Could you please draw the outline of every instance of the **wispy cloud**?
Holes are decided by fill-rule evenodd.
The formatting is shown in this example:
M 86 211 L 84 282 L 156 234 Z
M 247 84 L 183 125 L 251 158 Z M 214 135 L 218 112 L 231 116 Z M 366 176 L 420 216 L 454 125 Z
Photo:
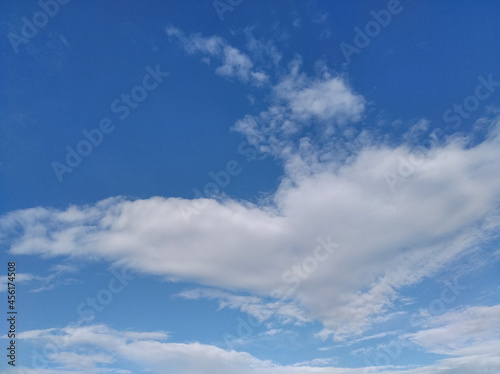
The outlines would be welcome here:
M 281 323 L 285 324 L 293 322 L 309 322 L 303 311 L 298 307 L 292 304 L 278 301 L 272 302 L 265 302 L 262 298 L 254 296 L 247 296 L 237 295 L 214 289 L 193 289 L 185 290 L 177 295 L 183 298 L 194 300 L 204 299 L 217 300 L 220 308 L 238 309 L 256 318 L 257 322 L 262 322 L 268 320 L 273 317 L 278 319 Z
M 33 288 L 28 291 L 34 293 L 51 290 L 61 285 L 69 285 L 78 282 L 77 280 L 70 278 L 62 279 L 64 280 L 59 279 L 64 273 L 73 273 L 77 271 L 76 267 L 72 265 L 59 264 L 51 267 L 47 276 L 43 276 L 26 273 L 18 273 L 15 277 L 15 283 L 30 283 Z M 7 288 L 8 276 L 0 276 L 0 292 L 6 292 Z
M 444 314 L 430 318 L 427 322 L 424 329 L 408 336 L 413 342 L 421 346 L 430 352 L 440 354 L 455 356 L 496 356 L 500 349 L 500 305 L 492 306 L 471 306 L 461 310 L 448 312 Z
M 249 56 L 238 49 L 230 45 L 223 39 L 217 36 L 205 37 L 200 34 L 187 35 L 177 28 L 173 26 L 168 26 L 165 31 L 169 37 L 177 39 L 186 52 L 191 54 L 200 53 L 205 56 L 215 59 L 218 65 L 215 69 L 215 74 L 228 78 L 235 78 L 244 83 L 251 83 L 258 86 L 264 85 L 268 82 L 269 78 L 264 72 L 255 69 L 254 64 Z M 209 58 L 206 62 L 211 63 Z M 257 46 L 254 48 L 261 48 Z

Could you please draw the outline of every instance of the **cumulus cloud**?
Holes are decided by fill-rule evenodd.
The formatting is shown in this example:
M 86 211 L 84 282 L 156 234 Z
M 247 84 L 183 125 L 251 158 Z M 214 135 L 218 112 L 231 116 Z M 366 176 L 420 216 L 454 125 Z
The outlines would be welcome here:
M 469 147 L 461 141 L 454 141 L 431 152 L 404 187 L 393 192 L 388 188 L 384 178 L 385 169 L 407 154 L 405 148 L 383 147 L 363 149 L 353 161 L 315 172 L 293 184 L 283 181 L 269 204 L 256 205 L 227 198 L 221 201 L 197 199 L 207 205 L 188 224 L 181 213 L 185 199 L 153 197 L 149 199 L 130 201 L 123 198 L 112 198 L 87 206 L 72 206 L 65 210 L 38 208 L 11 212 L 0 219 L 1 231 L 13 233 L 4 239 L 10 246 L 10 253 L 106 259 L 144 273 L 159 275 L 171 280 L 186 280 L 237 292 L 242 291 L 271 298 L 277 288 L 294 288 L 289 302 L 302 309 L 305 317 L 321 321 L 325 327 L 323 338 L 333 333 L 337 340 L 364 333 L 376 320 L 390 313 L 401 287 L 419 282 L 462 254 L 475 250 L 478 244 L 492 238 L 498 228 L 499 176 L 496 171 L 500 156 L 498 132 L 494 130 L 485 142 Z M 327 260 L 318 263 L 314 271 L 304 270 L 312 267 L 304 259 L 314 256 L 320 238 L 335 237 L 340 246 Z
M 316 171 L 322 168 L 334 166 L 334 162 L 343 161 L 363 147 L 374 143 L 373 138 L 367 131 L 363 131 L 353 140 L 347 141 L 336 134 L 353 131 L 346 126 L 359 122 L 364 116 L 367 104 L 363 96 L 355 92 L 344 77 L 332 74 L 325 68 L 318 76 L 310 77 L 301 71 L 301 58 L 297 58 L 289 64 L 286 74 L 279 77 L 277 84 L 272 88 L 269 108 L 256 115 L 247 115 L 236 122 L 232 129 L 244 135 L 250 143 L 261 152 L 270 154 L 285 164 L 286 177 L 293 178 Z
M 275 91 L 277 98 L 282 99 L 290 109 L 292 117 L 304 122 L 314 120 L 328 121 L 333 120 L 338 124 L 342 125 L 348 122 L 359 121 L 365 109 L 365 101 L 363 97 L 352 92 L 346 81 L 338 76 L 332 76 L 326 73 L 321 79 L 309 80 L 305 75 L 301 74 L 294 67 L 291 74 L 284 79 L 275 87 Z

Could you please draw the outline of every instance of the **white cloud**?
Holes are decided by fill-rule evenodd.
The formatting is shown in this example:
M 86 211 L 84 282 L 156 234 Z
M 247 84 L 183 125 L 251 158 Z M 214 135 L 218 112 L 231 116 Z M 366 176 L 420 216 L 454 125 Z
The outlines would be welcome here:
M 275 89 L 277 97 L 284 100 L 292 113 L 292 118 L 297 118 L 302 121 L 310 121 L 316 119 L 323 121 L 333 120 L 338 124 L 342 125 L 349 122 L 359 121 L 365 109 L 365 101 L 362 96 L 354 94 L 347 84 L 346 80 L 326 74 L 322 79 L 310 80 L 296 72 L 276 85 Z
M 258 322 L 262 323 L 272 317 L 279 319 L 283 323 L 300 322 L 298 323 L 309 322 L 303 311 L 298 307 L 288 303 L 278 301 L 274 302 L 265 302 L 262 298 L 254 296 L 246 296 L 236 295 L 216 289 L 193 289 L 185 290 L 177 295 L 186 299 L 198 300 L 203 298 L 211 300 L 217 300 L 219 304 L 219 308 L 225 308 L 238 309 L 254 317 Z
M 345 79 L 340 76 L 334 76 L 325 68 L 319 76 L 312 78 L 300 72 L 301 64 L 300 59 L 295 59 L 288 67 L 288 74 L 281 77 L 271 92 L 271 104 L 266 110 L 257 115 L 248 115 L 236 122 L 232 129 L 245 135 L 249 142 L 262 152 L 269 153 L 285 162 L 287 175 L 291 175 L 300 170 L 301 173 L 319 168 L 322 163 L 343 158 L 345 144 L 341 145 L 333 136 L 340 129 L 344 129 L 347 124 L 361 121 L 367 105 L 365 98 L 354 92 Z M 370 140 L 366 133 L 361 133 L 356 140 L 359 144 L 351 143 L 356 148 L 368 144 Z
M 39 368 L 34 369 L 32 368 L 19 366 L 18 368 L 12 369 L 7 369 L 2 373 L 7 374 L 134 374 L 132 371 L 120 369 L 111 369 L 101 368 L 89 370 L 90 369 L 85 369 L 81 370 L 77 369 L 63 368 L 45 369 Z
M 91 206 L 71 207 L 63 211 L 40 208 L 11 212 L 0 219 L 0 224 L 4 232 L 15 226 L 22 229 L 8 239 L 12 254 L 32 254 L 103 258 L 145 273 L 161 275 L 173 280 L 188 280 L 204 285 L 268 296 L 276 289 L 300 284 L 290 301 L 302 308 L 305 318 L 322 321 L 325 327 L 323 338 L 334 332 L 336 339 L 343 339 L 363 333 L 375 322 L 387 318 L 398 295 L 398 289 L 432 275 L 444 265 L 490 238 L 498 227 L 499 177 L 497 171 L 499 136 L 495 132 L 484 142 L 468 148 L 461 142 L 450 142 L 447 146 L 434 150 L 401 189 L 391 193 L 384 180 L 384 170 L 406 152 L 403 148 L 380 147 L 361 150 L 354 161 L 315 172 L 291 185 L 285 179 L 275 194 L 271 205 L 257 205 L 226 199 L 222 201 L 204 200 L 206 207 L 187 224 L 180 210 L 186 202 L 182 199 L 156 197 L 144 200 L 128 201 L 121 198 L 111 198 Z M 284 272 L 303 263 L 315 251 L 317 237 L 335 236 L 341 247 L 305 279 L 296 273 L 282 279 Z
M 166 32 L 169 37 L 178 39 L 186 52 L 190 54 L 200 53 L 210 56 L 219 61 L 220 65 L 215 70 L 216 74 L 228 78 L 236 78 L 244 83 L 250 82 L 255 85 L 260 86 L 266 84 L 270 78 L 262 71 L 255 70 L 254 64 L 248 55 L 238 49 L 231 46 L 223 39 L 215 36 L 209 37 L 204 37 L 199 34 L 186 35 L 180 30 L 172 26 L 166 27 Z
M 299 367 L 302 366 L 314 366 L 323 367 L 335 364 L 336 363 L 336 359 L 332 358 L 317 358 L 315 359 L 301 362 L 294 365 Z
M 41 279 L 41 278 L 35 275 L 27 273 L 17 273 L 15 279 L 15 284 L 20 283 L 28 282 L 34 280 Z M 8 289 L 8 284 L 10 281 L 8 276 L 7 275 L 3 275 L 1 276 L 0 277 L 0 292 L 6 292 Z
M 409 335 L 410 339 L 432 353 L 443 354 L 457 356 L 473 356 L 488 355 L 497 356 L 500 349 L 500 305 L 493 306 L 472 306 L 460 311 L 452 311 L 430 319 L 427 323 L 428 328 Z
M 238 121 L 234 128 L 246 136 L 250 143 L 280 159 L 285 172 L 278 188 L 267 200 L 257 204 L 225 198 L 217 200 L 152 197 L 148 199 L 131 201 L 116 196 L 84 207 L 71 206 L 65 210 L 38 208 L 15 211 L 0 218 L 1 239 L 8 244 L 12 254 L 101 258 L 144 273 L 158 275 L 170 280 L 185 280 L 238 293 L 245 292 L 257 296 L 245 297 L 202 291 L 196 297 L 216 298 L 223 306 L 237 308 L 260 318 L 287 314 L 296 319 L 321 321 L 325 328 L 316 335 L 324 339 L 333 334 L 338 341 L 364 334 L 374 323 L 384 321 L 395 314 L 393 308 L 401 287 L 418 283 L 461 255 L 474 250 L 498 233 L 500 137 L 498 123 L 491 123 L 493 129 L 485 141 L 471 146 L 463 139 L 449 139 L 445 145 L 432 149 L 400 189 L 390 191 L 385 178 L 387 172 L 409 157 L 408 146 L 393 147 L 386 145 L 367 131 L 353 132 L 346 124 L 360 121 L 366 109 L 366 100 L 352 89 L 346 80 L 323 69 L 321 75 L 312 78 L 300 72 L 300 59 L 295 59 L 271 90 L 271 103 L 265 111 Z M 246 81 L 265 81 L 248 55 L 230 46 L 222 38 L 187 35 L 173 27 L 167 27 L 166 34 L 179 40 L 187 53 L 199 53 L 219 61 L 216 73 Z M 335 237 L 341 248 L 326 260 L 318 263 L 313 272 L 303 270 L 316 249 L 318 238 Z M 285 311 L 283 304 L 263 303 L 261 299 L 274 296 L 274 290 L 288 287 L 294 289 Z M 271 45 L 249 41 L 250 50 L 279 59 Z M 182 210 L 187 206 L 204 206 L 187 224 Z M 335 136 L 340 128 L 351 134 L 348 141 Z M 423 119 L 414 130 L 426 129 L 429 124 Z
M 90 355 L 79 354 L 72 352 L 60 352 L 51 356 L 51 360 L 52 360 L 68 368 L 83 369 L 89 370 L 91 369 L 95 369 L 97 364 L 109 364 L 114 362 L 114 360 L 111 356 L 103 354 L 88 354 Z
M 286 373 L 280 367 L 269 361 L 261 361 L 247 353 L 224 350 L 214 346 L 202 344 L 195 342 L 186 344 L 165 342 L 166 334 L 162 332 L 125 332 L 114 330 L 103 324 L 83 327 L 68 327 L 61 329 L 40 330 L 35 333 L 29 332 L 20 335 L 20 339 L 38 339 L 39 345 L 48 342 L 57 345 L 57 352 L 46 359 L 53 364 L 61 366 L 68 371 L 86 369 L 99 374 L 101 369 L 94 365 L 99 364 L 109 364 L 119 359 L 131 363 L 139 364 L 145 369 L 157 374 L 167 370 L 178 373 L 200 373 L 205 372 L 230 373 L 238 372 L 243 373 Z M 292 370 L 291 372 L 314 372 L 308 368 L 304 368 L 305 371 Z M 96 351 L 102 352 L 96 355 Z
M 251 69 L 252 69 L 253 65 L 250 59 L 245 55 L 235 48 L 230 46 L 224 46 L 223 51 L 223 65 L 216 69 L 216 74 L 227 77 L 231 77 L 235 76 L 244 82 L 248 81 Z
M 278 50 L 273 41 L 269 40 L 257 39 L 253 34 L 254 29 L 250 28 L 246 28 L 244 32 L 247 39 L 247 43 L 246 47 L 251 55 L 253 59 L 264 65 L 268 70 L 274 67 L 275 68 L 279 67 L 279 65 L 282 59 L 282 53 Z
M 364 374 L 376 372 L 382 374 L 411 374 L 458 373 L 462 374 L 481 373 L 491 374 L 497 373 L 500 366 L 498 355 L 478 355 L 441 360 L 436 364 L 418 368 L 393 367 L 351 368 L 341 368 L 330 366 L 334 364 L 332 359 L 318 358 L 287 366 L 277 364 L 270 361 L 258 359 L 248 353 L 224 350 L 212 345 L 201 344 L 197 342 L 185 343 L 167 342 L 165 332 L 147 332 L 119 331 L 102 324 L 82 327 L 69 327 L 58 329 L 40 330 L 21 334 L 20 339 L 30 339 L 37 345 L 52 344 L 50 357 L 43 357 L 47 362 L 47 367 L 33 370 L 28 368 L 18 368 L 26 373 L 54 374 L 64 373 L 68 374 L 87 373 L 93 374 L 114 373 L 132 373 L 125 368 L 109 366 L 138 366 L 152 373 L 163 373 L 167 370 L 181 374 L 194 374 L 212 372 L 232 374 L 236 372 L 246 374 Z M 6 370 L 8 374 L 18 373 L 18 371 Z
M 28 273 L 16 273 L 15 276 L 14 283 L 35 283 L 39 286 L 28 291 L 29 292 L 40 292 L 54 289 L 55 288 L 60 285 L 66 285 L 78 282 L 74 279 L 68 278 L 63 280 L 59 280 L 60 276 L 65 273 L 73 273 L 77 271 L 76 267 L 72 265 L 56 264 L 49 269 L 50 273 L 46 276 L 42 276 Z M 6 292 L 8 288 L 9 277 L 7 275 L 3 276 L 0 276 L 0 292 Z
M 412 125 L 408 131 L 404 134 L 404 139 L 408 141 L 409 142 L 415 142 L 419 140 L 428 130 L 430 123 L 430 121 L 426 119 L 421 119 L 416 122 L 416 123 Z M 401 123 L 397 123 L 395 120 L 396 124 L 401 125 Z

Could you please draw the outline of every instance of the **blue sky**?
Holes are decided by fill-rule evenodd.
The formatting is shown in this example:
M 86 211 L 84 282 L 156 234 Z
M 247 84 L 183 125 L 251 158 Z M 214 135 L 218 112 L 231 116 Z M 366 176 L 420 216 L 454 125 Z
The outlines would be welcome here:
M 7 262 L 16 262 L 16 367 L 3 356 L 0 367 L 5 373 L 243 373 L 247 374 L 496 373 L 500 370 L 499 194 L 500 96 L 500 4 L 496 1 L 277 1 L 111 1 L 43 0 L 1 4 L 0 167 L 0 229 L 2 316 L 1 346 L 9 347 L 7 315 Z

